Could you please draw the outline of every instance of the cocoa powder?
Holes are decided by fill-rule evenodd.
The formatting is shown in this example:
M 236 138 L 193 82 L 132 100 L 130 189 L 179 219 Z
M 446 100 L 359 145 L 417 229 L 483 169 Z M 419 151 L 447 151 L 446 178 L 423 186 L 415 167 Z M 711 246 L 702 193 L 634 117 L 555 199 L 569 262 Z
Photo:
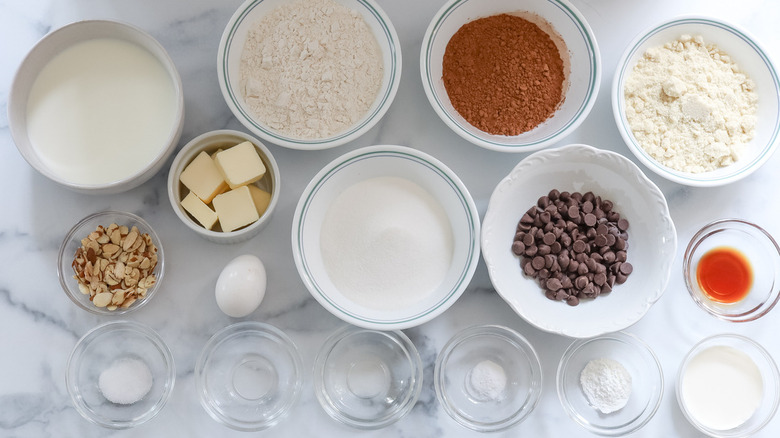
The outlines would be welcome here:
M 463 25 L 448 42 L 443 59 L 443 82 L 453 107 L 472 125 L 488 134 L 512 136 L 532 130 L 551 116 L 562 102 L 565 77 L 564 66 L 559 50 L 552 38 L 537 25 L 521 17 L 507 14 L 501 14 L 475 20 Z

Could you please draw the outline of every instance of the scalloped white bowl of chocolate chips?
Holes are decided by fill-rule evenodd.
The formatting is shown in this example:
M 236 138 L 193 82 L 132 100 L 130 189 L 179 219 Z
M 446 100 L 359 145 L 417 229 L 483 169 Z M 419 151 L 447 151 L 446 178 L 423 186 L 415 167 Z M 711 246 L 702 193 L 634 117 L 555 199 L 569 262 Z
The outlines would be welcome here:
M 575 338 L 587 338 L 624 329 L 637 322 L 663 294 L 669 278 L 677 247 L 676 231 L 663 194 L 634 163 L 619 154 L 585 145 L 576 144 L 534 153 L 523 160 L 498 184 L 491 197 L 483 223 L 481 247 L 493 286 L 506 302 L 524 319 L 541 330 Z M 513 253 L 512 245 L 519 221 L 529 208 L 537 204 L 537 200 L 554 189 L 563 192 L 591 192 L 613 203 L 613 210 L 629 221 L 627 260 L 634 268 L 623 284 L 615 284 L 611 292 L 605 292 L 594 298 L 580 299 L 578 305 L 572 306 L 563 301 L 548 299 L 538 281 L 524 274 L 518 256 Z

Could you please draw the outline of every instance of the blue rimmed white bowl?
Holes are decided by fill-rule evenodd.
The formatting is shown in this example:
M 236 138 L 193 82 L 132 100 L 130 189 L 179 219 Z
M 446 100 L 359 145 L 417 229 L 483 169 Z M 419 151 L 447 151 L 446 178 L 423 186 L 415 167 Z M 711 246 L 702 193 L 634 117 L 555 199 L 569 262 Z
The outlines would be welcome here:
M 442 163 L 428 154 L 404 146 L 371 146 L 352 151 L 334 160 L 317 173 L 302 193 L 293 217 L 292 232 L 292 247 L 294 260 L 301 279 L 314 298 L 335 316 L 349 323 L 365 328 L 377 330 L 399 330 L 419 325 L 441 314 L 459 298 L 471 280 L 479 259 L 480 220 L 475 204 L 466 187 L 456 175 Z M 440 286 L 421 299 L 393 310 L 368 307 L 357 303 L 343 294 L 330 278 L 324 264 L 320 244 L 322 223 L 331 204 L 347 188 L 362 181 L 377 177 L 398 177 L 406 179 L 423 188 L 438 201 L 449 219 L 453 236 L 453 250 L 451 264 Z
M 240 60 L 248 32 L 257 21 L 280 5 L 284 4 L 284 0 L 247 0 L 238 9 L 230 19 L 222 35 L 218 50 L 217 63 L 218 80 L 222 94 L 228 106 L 238 120 L 251 132 L 266 141 L 288 148 L 303 150 L 317 150 L 338 146 L 355 139 L 363 134 L 376 124 L 384 115 L 393 101 L 400 83 L 402 58 L 399 38 L 388 16 L 373 0 L 335 0 L 360 14 L 374 34 L 382 54 L 384 69 L 382 83 L 374 102 L 364 116 L 355 124 L 347 130 L 326 138 L 295 138 L 281 133 L 270 128 L 253 117 L 245 102 L 239 85 L 240 73 Z
M 455 133 L 472 143 L 491 150 L 522 153 L 538 150 L 556 142 L 570 133 L 580 125 L 590 111 L 597 97 L 601 79 L 601 59 L 595 36 L 582 14 L 568 0 L 529 0 L 521 2 L 514 0 L 451 0 L 438 11 L 431 22 L 423 39 L 420 57 L 420 66 L 423 85 L 428 99 L 436 113 Z M 532 130 L 515 136 L 492 135 L 478 129 L 466 121 L 452 106 L 442 79 L 442 60 L 447 45 L 452 36 L 466 23 L 476 19 L 503 13 L 516 14 L 533 21 L 538 17 L 547 22 L 560 37 L 566 47 L 561 51 L 562 58 L 568 57 L 569 64 L 563 100 L 553 116 Z M 548 25 L 542 24 L 544 30 Z
M 704 187 L 724 185 L 744 178 L 760 168 L 772 155 L 780 143 L 780 79 L 774 64 L 760 44 L 744 30 L 718 19 L 699 16 L 682 16 L 662 22 L 639 34 L 628 46 L 619 62 L 612 84 L 612 104 L 614 117 L 619 131 L 631 152 L 651 171 L 673 182 L 690 186 Z M 647 49 L 661 46 L 684 35 L 702 35 L 706 44 L 714 44 L 727 53 L 756 84 L 755 89 L 759 96 L 755 136 L 747 145 L 740 159 L 733 164 L 710 172 L 697 173 L 681 172 L 662 165 L 645 151 L 634 136 L 627 121 L 624 88 L 626 79 Z

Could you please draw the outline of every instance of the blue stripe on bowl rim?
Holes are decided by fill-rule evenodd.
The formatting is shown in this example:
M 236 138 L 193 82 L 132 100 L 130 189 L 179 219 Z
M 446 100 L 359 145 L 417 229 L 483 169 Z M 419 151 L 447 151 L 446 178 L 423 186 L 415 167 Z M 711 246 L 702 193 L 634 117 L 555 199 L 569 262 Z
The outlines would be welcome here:
M 338 141 L 354 134 L 371 122 L 384 107 L 387 101 L 393 93 L 393 84 L 398 73 L 397 62 L 396 43 L 386 21 L 374 5 L 365 0 L 355 0 L 362 6 L 380 23 L 385 37 L 390 47 L 390 75 L 387 89 L 375 109 L 370 113 L 364 116 L 360 123 L 347 131 L 338 134 L 332 137 L 321 139 L 302 139 L 284 136 L 261 125 L 242 106 L 243 98 L 235 95 L 230 80 L 228 60 L 229 59 L 233 40 L 239 27 L 255 7 L 259 6 L 264 0 L 257 0 L 243 10 L 232 26 L 224 44 L 224 55 L 221 60 L 221 67 L 227 92 L 233 105 L 247 123 L 270 137 L 280 141 L 301 145 L 316 145 Z M 236 49 L 243 50 L 243 45 Z
M 302 272 L 308 282 L 318 295 L 334 309 L 351 319 L 377 325 L 395 325 L 411 322 L 424 317 L 436 311 L 451 300 L 456 293 L 466 287 L 463 282 L 471 281 L 468 274 L 479 253 L 474 251 L 479 244 L 477 232 L 477 221 L 472 212 L 468 200 L 471 196 L 466 194 L 452 178 L 433 161 L 420 153 L 409 148 L 409 152 L 383 149 L 370 151 L 349 157 L 344 161 L 335 165 L 322 176 L 306 197 L 299 216 L 297 234 L 297 250 L 300 255 Z M 383 320 L 367 318 L 356 314 L 340 306 L 328 297 L 321 286 L 317 283 L 308 266 L 306 254 L 302 243 L 307 214 L 312 201 L 318 192 L 338 171 L 367 159 L 378 158 L 396 158 L 410 161 L 428 168 L 448 184 L 456 193 L 468 220 L 469 225 L 468 256 L 457 281 L 444 297 L 439 300 L 436 304 L 416 314 L 393 320 Z
M 775 127 L 770 139 L 766 144 L 760 154 L 738 172 L 726 174 L 715 178 L 700 178 L 701 174 L 693 174 L 677 171 L 663 165 L 650 155 L 640 146 L 627 122 L 625 114 L 625 99 L 623 91 L 626 74 L 629 64 L 628 60 L 633 58 L 641 45 L 656 34 L 669 28 L 685 24 L 698 24 L 715 27 L 726 31 L 737 37 L 751 47 L 759 56 L 771 75 L 775 88 L 774 96 L 776 104 L 780 110 L 780 80 L 777 72 L 769 58 L 759 45 L 748 35 L 743 31 L 729 24 L 709 18 L 701 17 L 684 17 L 660 24 L 648 31 L 634 45 L 627 53 L 625 61 L 618 72 L 618 87 L 619 93 L 617 102 L 620 119 L 623 128 L 633 143 L 633 150 L 646 159 L 648 163 L 653 163 L 661 170 L 668 173 L 681 180 L 688 181 L 693 184 L 704 182 L 716 182 L 724 180 L 738 179 L 756 170 L 756 164 L 765 161 L 773 151 L 773 145 L 777 142 L 780 135 L 780 119 L 775 119 Z
M 464 133 L 478 142 L 483 142 L 503 148 L 529 148 L 548 141 L 565 131 L 578 120 L 591 100 L 595 98 L 593 94 L 597 86 L 596 81 L 598 66 L 595 44 L 588 33 L 583 30 L 588 27 L 574 11 L 572 6 L 559 0 L 546 0 L 565 13 L 568 18 L 575 23 L 577 29 L 589 49 L 589 77 L 587 93 L 585 98 L 575 114 L 565 125 L 553 133 L 537 141 L 520 145 L 504 143 L 495 141 L 475 135 L 468 130 L 472 125 L 462 123 L 450 114 L 445 108 L 439 96 L 435 91 L 430 66 L 432 62 L 431 53 L 432 46 L 442 24 L 456 9 L 465 4 L 468 0 L 461 0 L 455 2 L 446 9 L 437 20 L 428 41 L 424 42 L 425 50 L 425 67 L 428 84 L 431 94 L 434 98 L 442 113 Z

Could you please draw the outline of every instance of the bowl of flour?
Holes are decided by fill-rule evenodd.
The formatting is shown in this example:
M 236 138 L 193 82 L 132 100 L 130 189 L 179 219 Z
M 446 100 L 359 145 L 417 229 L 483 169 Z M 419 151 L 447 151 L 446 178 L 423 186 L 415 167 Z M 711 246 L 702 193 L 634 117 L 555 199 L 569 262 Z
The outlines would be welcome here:
M 766 52 L 757 41 L 742 29 L 717 19 L 698 16 L 686 16 L 664 21 L 639 34 L 628 46 L 618 64 L 612 87 L 612 106 L 618 129 L 631 152 L 650 170 L 671 181 L 690 186 L 719 186 L 742 179 L 759 169 L 772 155 L 780 142 L 780 81 L 778 73 Z
M 392 103 L 400 82 L 401 66 L 401 50 L 398 36 L 387 15 L 373 0 L 296 0 L 289 2 L 274 0 L 248 0 L 238 8 L 226 26 L 219 45 L 217 69 L 220 88 L 227 105 L 238 120 L 249 130 L 263 140 L 291 149 L 314 150 L 334 147 L 355 139 L 366 132 L 380 120 Z
M 304 189 L 294 214 L 292 228 L 292 247 L 295 264 L 304 284 L 315 299 L 334 315 L 349 323 L 365 328 L 381 330 L 400 330 L 424 323 L 445 311 L 464 291 L 474 273 L 479 257 L 480 220 L 475 204 L 466 187 L 454 173 L 435 158 L 411 148 L 399 146 L 371 146 L 349 152 L 326 165 Z

